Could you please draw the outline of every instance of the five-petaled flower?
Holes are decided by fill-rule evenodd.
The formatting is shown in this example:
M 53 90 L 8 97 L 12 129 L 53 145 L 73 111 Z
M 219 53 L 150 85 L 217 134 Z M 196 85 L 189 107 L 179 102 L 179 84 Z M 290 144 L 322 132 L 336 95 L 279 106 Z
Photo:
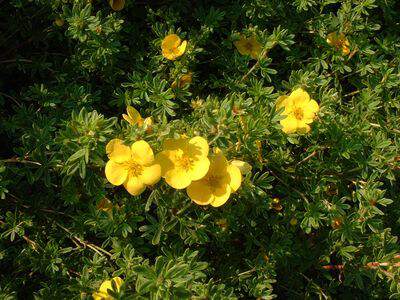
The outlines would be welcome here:
M 111 295 L 110 295 L 109 291 L 119 292 L 121 287 L 124 282 L 120 277 L 115 277 L 110 280 L 107 280 L 103 282 L 100 286 L 98 291 L 93 293 L 92 295 L 94 300 L 111 300 L 116 299 Z M 113 285 L 113 283 L 115 287 L 115 291 Z
M 152 150 L 148 143 L 143 140 L 137 141 L 131 145 L 131 147 L 125 145 L 121 139 L 113 139 L 106 145 L 106 150 L 109 160 L 106 165 L 105 170 L 106 177 L 110 183 L 117 186 L 123 184 L 127 191 L 132 195 L 136 196 L 143 192 L 147 186 L 153 185 L 159 181 L 161 176 L 161 168 L 159 164 L 155 163 L 154 159 L 154 155 Z
M 239 168 L 229 163 L 225 157 L 219 149 L 216 149 L 215 154 L 211 161 L 210 167 L 206 175 L 202 179 L 193 182 L 188 186 L 187 191 L 188 196 L 197 204 L 202 205 L 207 205 L 209 204 L 215 207 L 218 207 L 226 203 L 232 193 L 236 191 L 240 187 L 242 178 Z
M 177 88 L 182 88 L 187 85 L 191 83 L 192 83 L 192 74 L 190 71 L 189 73 L 182 75 L 178 80 L 174 81 L 171 85 L 172 89 L 173 88 L 179 87 Z
M 329 45 L 333 47 L 337 50 L 341 50 L 344 55 L 348 55 L 350 52 L 350 47 L 349 49 L 350 44 L 348 40 L 344 34 L 342 33 L 333 32 L 328 34 L 326 40 Z
M 204 138 L 197 136 L 190 139 L 186 137 L 181 137 L 178 139 L 167 139 L 164 143 L 163 151 L 156 156 L 156 160 L 161 166 L 162 172 L 162 176 L 169 185 L 176 189 L 183 189 L 190 185 L 194 181 L 203 178 L 206 174 L 210 166 L 210 162 L 208 158 L 209 147 L 207 142 Z
M 311 124 L 315 118 L 316 114 L 319 110 L 319 104 L 314 100 L 312 100 L 307 92 L 300 88 L 298 88 L 292 92 L 289 96 L 284 95 L 279 97 L 277 101 L 276 107 L 279 109 L 284 108 L 282 115 L 287 116 L 279 122 L 283 126 L 282 130 L 286 133 L 306 133 L 310 131 L 310 127 L 309 124 Z
M 258 58 L 261 52 L 262 48 L 261 44 L 257 41 L 256 37 L 254 36 L 247 38 L 243 36 L 241 36 L 239 40 L 234 42 L 235 47 L 236 47 L 240 54 L 245 55 L 249 55 L 251 58 L 256 59 Z
M 174 34 L 168 34 L 163 40 L 161 46 L 162 50 L 162 54 L 166 59 L 170 60 L 174 60 L 179 57 L 183 55 L 185 51 L 187 46 L 187 42 L 186 40 L 182 41 L 178 35 Z
M 147 117 L 143 119 L 139 112 L 133 107 L 131 106 L 127 106 L 127 114 L 122 114 L 123 119 L 124 119 L 131 125 L 136 125 L 145 127 L 147 131 L 151 131 L 152 126 L 153 122 L 151 117 Z

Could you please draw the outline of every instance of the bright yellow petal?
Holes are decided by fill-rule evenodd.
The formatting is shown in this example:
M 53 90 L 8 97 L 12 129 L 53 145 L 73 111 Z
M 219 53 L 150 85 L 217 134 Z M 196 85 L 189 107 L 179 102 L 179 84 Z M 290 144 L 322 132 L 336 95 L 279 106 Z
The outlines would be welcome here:
M 143 140 L 140 140 L 132 144 L 131 149 L 132 153 L 132 157 L 136 160 L 135 161 L 144 166 L 148 166 L 152 164 L 154 161 L 154 156 L 153 151 L 150 146 L 147 142 Z
M 281 129 L 286 133 L 293 133 L 296 131 L 297 127 L 297 119 L 290 115 L 285 118 L 286 119 L 280 120 L 280 123 L 283 128 Z
M 189 147 L 188 141 L 190 141 L 186 138 L 180 138 L 176 139 L 166 139 L 163 144 L 163 149 L 166 150 L 174 150 L 181 149 L 185 151 L 187 151 L 188 145 Z
M 120 163 L 127 161 L 131 158 L 131 151 L 129 147 L 125 145 L 124 144 L 122 140 L 118 139 L 112 139 L 106 146 L 106 152 L 109 159 L 114 161 Z
M 229 163 L 232 165 L 237 167 L 240 171 L 242 175 L 245 175 L 251 172 L 252 168 L 252 167 L 249 163 L 239 160 L 233 160 Z
M 135 108 L 131 106 L 127 106 L 127 112 L 129 117 L 133 122 L 132 126 L 133 125 L 138 123 L 143 120 L 140 114 Z
M 212 194 L 211 190 L 208 185 L 207 186 L 203 180 L 198 180 L 200 181 L 195 181 L 190 184 L 187 188 L 187 193 L 191 200 L 197 204 L 200 205 L 206 205 L 210 203 L 214 198 Z
M 199 180 L 204 177 L 207 173 L 209 169 L 210 163 L 209 159 L 206 157 L 202 157 L 201 159 L 195 160 L 194 161 L 190 170 L 190 174 L 191 180 Z
M 226 203 L 229 198 L 231 193 L 231 189 L 229 185 L 227 184 L 225 184 L 217 189 L 213 192 L 214 198 L 214 200 L 210 203 L 213 207 L 217 207 L 221 206 Z
M 122 114 L 123 119 L 127 121 L 130 125 L 134 125 L 135 124 L 134 120 L 129 117 L 128 115 L 124 114 Z
M 207 140 L 202 137 L 198 136 L 195 137 L 190 139 L 189 142 L 190 147 L 189 150 L 191 155 L 200 156 L 207 156 L 209 151 L 209 146 Z
M 183 189 L 189 186 L 191 182 L 190 173 L 189 173 L 183 169 L 179 168 L 175 168 L 173 169 L 168 171 L 165 175 L 165 181 L 172 187 L 176 189 Z
M 92 295 L 93 299 L 96 300 L 106 300 L 107 298 L 108 297 L 109 297 L 107 293 L 99 292 L 94 292 Z
M 128 173 L 128 169 L 122 164 L 117 163 L 111 160 L 109 160 L 106 165 L 105 170 L 105 174 L 108 181 L 112 184 L 117 186 L 123 184 L 125 181 L 127 177 Z
M 133 176 L 129 176 L 127 180 L 125 181 L 124 186 L 125 188 L 131 195 L 136 196 L 140 194 L 144 191 L 146 186 L 145 185 L 138 177 Z
M 307 109 L 315 113 L 319 111 L 319 107 L 318 103 L 314 100 L 310 100 L 307 106 Z
M 310 97 L 308 93 L 301 88 L 298 88 L 292 92 L 289 97 L 290 97 L 296 107 L 300 107 L 304 106 L 310 101 Z
M 229 184 L 232 190 L 233 191 L 234 191 L 238 190 L 241 184 L 242 178 L 241 172 L 240 172 L 239 168 L 231 164 L 231 165 L 228 166 L 227 171 L 230 177 L 230 181 Z
M 152 126 L 153 122 L 152 117 L 146 117 L 143 122 L 143 125 L 147 127 L 148 127 Z
M 140 180 L 144 182 L 147 185 L 153 185 L 159 181 L 161 177 L 161 167 L 159 164 L 155 164 L 148 167 L 144 167 L 142 174 L 140 176 Z
M 114 277 L 112 280 L 115 284 L 117 291 L 119 291 L 124 281 L 119 277 Z
M 112 287 L 111 280 L 107 280 L 105 281 L 100 285 L 99 292 L 104 293 L 108 295 L 108 290 L 112 290 Z
M 175 52 L 176 57 L 178 57 L 184 54 L 185 51 L 187 46 L 187 42 L 186 40 L 182 42 L 180 46 L 177 47 L 176 54 Z

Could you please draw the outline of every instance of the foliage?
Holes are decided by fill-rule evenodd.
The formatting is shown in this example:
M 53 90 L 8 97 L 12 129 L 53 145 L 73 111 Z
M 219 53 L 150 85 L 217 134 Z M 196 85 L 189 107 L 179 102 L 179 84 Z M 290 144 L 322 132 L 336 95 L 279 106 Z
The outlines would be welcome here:
M 399 241 L 400 194 L 399 183 L 400 44 L 399 3 L 394 0 L 338 0 L 144 1 L 127 0 L 123 9 L 115 13 L 106 0 L 11 0 L 1 2 L 0 21 L 0 132 L 3 142 L 0 153 L 0 299 L 90 299 L 103 281 L 119 276 L 125 280 L 120 292 L 113 295 L 122 299 L 286 299 L 309 298 L 332 299 L 400 298 Z M 198 206 L 191 201 L 185 191 L 175 190 L 162 181 L 138 196 L 131 196 L 124 189 L 110 185 L 103 174 L 107 158 L 105 147 L 112 138 L 121 138 L 129 144 L 144 138 L 156 152 L 161 152 L 164 140 L 181 135 L 206 137 L 212 147 L 219 147 L 229 159 L 238 159 L 250 163 L 252 171 L 245 175 L 240 189 L 220 208 Z M 321 107 L 308 134 L 286 134 L 280 125 L 282 109 L 276 109 L 276 99 L 302 87 Z M 185 53 L 173 61 L 162 57 L 161 44 L 164 37 L 174 33 L 187 42 Z M 234 46 L 241 36 L 256 37 L 262 49 L 257 58 L 240 54 Z M 143 117 L 153 117 L 152 129 L 132 125 L 121 118 L 128 104 L 134 106 Z M 350 44 L 346 51 L 327 43 L 326 38 L 332 32 L 342 32 Z M 194 77 L 187 85 L 172 84 L 191 71 Z M 100 204 L 107 199 L 112 203 L 112 208 L 102 208 Z

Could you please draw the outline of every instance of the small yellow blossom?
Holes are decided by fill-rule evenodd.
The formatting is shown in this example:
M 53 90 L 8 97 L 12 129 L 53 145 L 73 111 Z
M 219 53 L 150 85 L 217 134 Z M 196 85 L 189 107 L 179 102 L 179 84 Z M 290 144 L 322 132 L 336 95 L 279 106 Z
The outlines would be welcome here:
M 250 55 L 251 58 L 256 59 L 258 58 L 261 52 L 262 48 L 261 44 L 257 41 L 256 37 L 254 36 L 247 38 L 243 36 L 241 36 L 241 37 L 238 41 L 234 42 L 235 47 L 236 47 L 240 54 L 245 55 Z
M 187 46 L 187 42 L 186 40 L 182 41 L 178 35 L 174 34 L 168 34 L 163 40 L 161 45 L 162 51 L 162 55 L 169 60 L 174 60 L 179 57 L 183 55 L 185 51 Z
M 290 225 L 295 226 L 296 226 L 298 222 L 296 218 L 294 216 L 292 219 L 291 217 L 290 224 Z
M 245 175 L 251 172 L 252 168 L 252 166 L 248 163 L 243 161 L 237 160 L 233 160 L 232 159 L 231 164 L 239 168 L 240 171 L 242 175 Z
M 161 169 L 160 165 L 154 162 L 154 155 L 152 150 L 148 143 L 143 140 L 137 141 L 131 145 L 131 147 L 124 145 L 123 141 L 118 139 L 113 139 L 106 145 L 106 150 L 109 160 L 106 165 L 105 170 L 106 177 L 110 183 L 117 186 L 123 184 L 127 191 L 132 195 L 136 196 L 143 192 L 147 186 L 153 185 L 159 181 L 161 176 Z
M 242 178 L 239 168 L 229 163 L 225 157 L 219 149 L 217 149 L 215 154 L 211 161 L 210 167 L 205 177 L 197 181 L 193 181 L 187 188 L 187 193 L 191 200 L 200 205 L 206 205 L 210 204 L 215 207 L 218 207 L 226 203 L 232 193 L 236 191 L 240 187 Z
M 283 126 L 282 130 L 286 133 L 306 133 L 310 131 L 310 127 L 309 124 L 311 124 L 315 118 L 316 114 L 319 110 L 319 104 L 314 100 L 312 100 L 307 92 L 300 88 L 298 88 L 292 92 L 289 96 L 284 95 L 279 97 L 276 105 L 278 109 L 284 108 L 282 115 L 287 116 L 279 122 Z
M 273 206 L 271 207 L 277 211 L 281 211 L 283 207 L 282 206 L 280 202 L 280 199 L 278 198 L 273 198 L 272 201 L 271 205 Z
M 112 210 L 113 206 L 112 202 L 108 199 L 106 198 L 104 198 L 97 204 L 96 208 L 99 210 L 103 211 L 108 212 Z
M 131 125 L 136 125 L 145 127 L 147 130 L 151 130 L 151 129 L 153 122 L 151 117 L 146 117 L 144 120 L 138 111 L 133 107 L 131 106 L 127 106 L 127 114 L 123 114 L 122 117 Z
M 333 47 L 337 50 L 341 50 L 344 55 L 346 55 L 350 54 L 350 47 L 349 49 L 350 44 L 348 40 L 344 34 L 342 33 L 333 32 L 328 34 L 326 40 L 329 45 Z
M 157 155 L 157 162 L 161 165 L 162 173 L 162 177 L 164 177 L 167 183 L 175 189 L 183 189 L 190 185 L 192 181 L 201 179 L 205 176 L 209 168 L 210 162 L 208 158 L 209 147 L 207 141 L 203 138 L 199 136 L 190 139 L 184 136 L 178 139 L 169 139 L 165 141 L 163 151 Z
M 110 7 L 115 11 L 119 11 L 123 9 L 125 5 L 125 0 L 109 0 Z
M 94 300 L 111 300 L 115 299 L 114 297 L 110 295 L 109 290 L 113 291 L 113 284 L 111 283 L 114 283 L 116 289 L 115 292 L 119 292 L 121 287 L 124 282 L 120 277 L 115 277 L 110 280 L 107 280 L 102 283 L 98 291 L 93 293 L 92 295 Z
M 175 87 L 181 88 L 186 87 L 184 86 L 188 85 L 192 83 L 192 74 L 190 71 L 190 73 L 182 75 L 178 80 L 173 82 L 171 85 L 172 88 L 177 88 Z
M 197 109 L 201 108 L 203 104 L 203 100 L 199 99 L 195 99 L 197 100 L 192 100 L 191 102 L 191 106 L 193 109 Z

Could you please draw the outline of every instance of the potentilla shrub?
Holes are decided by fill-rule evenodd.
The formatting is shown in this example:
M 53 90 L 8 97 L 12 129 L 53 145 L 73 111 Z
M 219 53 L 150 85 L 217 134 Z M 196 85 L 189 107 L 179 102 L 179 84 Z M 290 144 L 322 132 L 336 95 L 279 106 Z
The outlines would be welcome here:
M 335 0 L 155 1 L 113 0 L 0 0 L 0 136 L 0 299 L 383 299 L 400 297 L 400 247 L 398 242 L 400 209 L 399 169 L 400 117 L 400 3 L 394 0 L 342 1 Z

